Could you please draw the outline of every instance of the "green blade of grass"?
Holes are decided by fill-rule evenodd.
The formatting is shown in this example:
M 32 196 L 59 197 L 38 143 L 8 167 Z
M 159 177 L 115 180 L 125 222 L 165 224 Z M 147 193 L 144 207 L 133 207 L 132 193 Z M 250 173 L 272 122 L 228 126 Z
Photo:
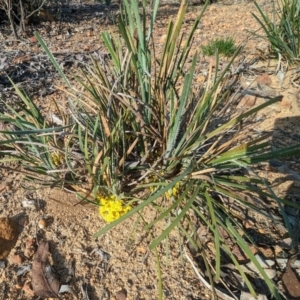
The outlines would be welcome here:
M 59 74 L 69 88 L 71 89 L 72 87 L 69 81 L 65 75 L 51 52 L 43 40 L 40 36 L 38 32 L 34 32 L 34 34 L 40 44 L 44 50 L 54 66 Z
M 178 223 L 182 220 L 183 216 L 187 213 L 188 210 L 192 205 L 195 200 L 196 195 L 198 194 L 201 187 L 202 186 L 197 186 L 194 191 L 190 198 L 184 206 L 181 211 L 173 221 L 172 219 L 172 222 L 170 226 L 166 229 L 163 232 L 159 237 L 152 241 L 150 245 L 149 244 L 149 249 L 153 249 L 156 248 L 161 241 L 166 238 L 166 237 L 174 228 L 178 226 Z

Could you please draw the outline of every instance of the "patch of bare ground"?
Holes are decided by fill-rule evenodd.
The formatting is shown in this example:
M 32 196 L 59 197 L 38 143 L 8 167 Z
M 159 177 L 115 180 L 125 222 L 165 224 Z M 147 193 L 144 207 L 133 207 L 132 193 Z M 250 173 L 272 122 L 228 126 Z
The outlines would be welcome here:
M 18 223 L 19 234 L 15 245 L 6 258 L 2 258 L 0 266 L 0 300 L 37 299 L 30 287 L 30 268 L 35 250 L 35 243 L 44 240 L 50 241 L 53 264 L 61 283 L 70 285 L 79 299 L 158 299 L 158 277 L 155 253 L 147 251 L 151 236 L 145 235 L 137 221 L 137 216 L 128 220 L 96 240 L 91 236 L 106 224 L 100 218 L 96 207 L 85 205 L 76 205 L 78 201 L 74 194 L 56 189 L 40 189 L 31 191 L 23 187 L 22 176 L 0 167 L 0 217 L 9 217 Z M 0 96 L 6 101 L 15 102 L 17 98 L 5 76 L 5 71 L 34 98 L 45 113 L 53 110 L 52 101 L 62 104 L 66 101 L 66 95 L 57 88 L 64 85 L 34 37 L 32 32 L 37 30 L 49 47 L 71 81 L 75 84 L 74 77 L 80 74 L 80 67 L 89 62 L 91 55 L 100 62 L 106 54 L 98 34 L 105 30 L 116 32 L 117 3 L 111 9 L 100 3 L 72 3 L 64 8 L 60 16 L 50 9 L 52 19 L 44 19 L 41 23 L 30 25 L 27 32 L 17 41 L 13 39 L 9 27 L 2 24 L 0 28 Z M 196 31 L 192 53 L 201 52 L 200 46 L 217 37 L 231 37 L 245 46 L 233 66 L 232 73 L 240 70 L 237 82 L 235 106 L 230 108 L 233 114 L 265 101 L 266 97 L 283 95 L 282 101 L 267 108 L 253 119 L 252 131 L 273 132 L 270 139 L 275 150 L 300 141 L 300 96 L 298 69 L 289 68 L 283 63 L 267 58 L 268 42 L 264 39 L 251 36 L 248 31 L 256 32 L 259 28 L 251 13 L 256 12 L 253 2 L 241 2 L 233 4 L 220 1 L 209 6 Z M 168 244 L 162 244 L 157 250 L 161 261 L 164 299 L 211 299 L 211 294 L 197 275 L 184 250 L 179 247 L 177 232 L 172 232 Z M 242 212 L 241 216 L 246 219 L 249 232 L 258 243 L 260 255 L 273 261 L 277 258 L 287 259 L 291 248 L 286 229 L 257 214 Z M 258 166 L 256 171 L 270 181 L 275 192 L 281 197 L 288 197 L 299 204 L 300 198 L 300 163 L 298 158 L 291 157 L 284 161 L 273 161 L 268 165 Z M 168 20 L 176 16 L 177 4 L 164 4 L 161 8 L 155 30 L 156 51 L 158 55 L 162 50 Z M 210 63 L 214 63 L 214 58 L 200 56 L 195 75 L 198 85 L 206 83 Z M 203 7 L 196 5 L 190 7 L 185 19 L 184 30 L 188 30 Z M 260 208 L 279 217 L 276 211 L 276 202 Z M 271 11 L 271 1 L 259 0 L 261 8 Z M 280 288 L 283 270 L 278 270 L 275 280 Z M 61 299 L 76 299 L 71 293 L 61 294 Z M 297 213 L 288 211 L 291 222 L 297 218 Z M 197 262 L 195 257 L 193 266 L 205 277 Z M 226 276 L 222 279 L 231 289 L 235 289 Z M 220 70 L 228 63 L 228 59 L 221 58 Z M 21 260 L 13 260 L 20 254 Z M 146 215 L 154 213 L 149 209 Z M 90 298 L 84 298 L 85 292 Z

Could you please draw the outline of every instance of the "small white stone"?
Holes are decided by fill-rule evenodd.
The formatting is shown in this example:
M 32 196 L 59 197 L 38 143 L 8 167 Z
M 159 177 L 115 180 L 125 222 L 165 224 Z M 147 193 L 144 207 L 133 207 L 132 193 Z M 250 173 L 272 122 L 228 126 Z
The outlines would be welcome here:
M 276 259 L 276 260 L 280 268 L 282 269 L 286 268 L 286 267 L 288 260 L 287 258 L 280 258 Z M 296 260 L 293 264 L 292 262 L 292 267 L 299 269 L 300 267 L 300 260 Z
M 267 260 L 263 259 L 259 254 L 255 255 L 255 256 L 258 262 L 263 269 L 271 269 L 271 267 L 276 263 L 272 260 Z M 248 269 L 254 272 L 259 273 L 259 271 L 258 269 L 252 261 L 251 261 L 245 265 Z
M 36 208 L 37 204 L 35 200 L 24 199 L 26 200 L 22 201 L 22 206 L 25 208 Z
M 260 265 L 261 265 L 262 268 L 269 268 L 271 267 L 276 263 L 272 260 L 268 260 L 268 259 L 266 260 L 263 258 L 258 254 L 256 254 L 255 257 Z
M 264 269 L 265 272 L 269 279 L 273 279 L 276 275 L 276 271 L 273 269 Z
M 267 300 L 267 299 L 266 295 L 259 294 L 257 298 L 253 297 L 250 293 L 243 291 L 242 291 L 240 296 L 240 300 Z

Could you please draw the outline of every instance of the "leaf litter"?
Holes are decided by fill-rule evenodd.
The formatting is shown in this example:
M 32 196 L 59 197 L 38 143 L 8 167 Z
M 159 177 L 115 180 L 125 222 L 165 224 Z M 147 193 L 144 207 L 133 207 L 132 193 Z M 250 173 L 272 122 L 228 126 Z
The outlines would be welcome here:
M 61 285 L 58 276 L 54 271 L 50 263 L 49 258 L 51 255 L 50 249 L 50 245 L 48 241 L 42 241 L 39 245 L 32 264 L 31 275 L 31 279 L 32 279 L 31 283 L 34 293 L 40 297 L 45 298 L 57 298 L 61 299 L 59 293 L 69 292 L 73 294 L 77 298 L 76 294 L 70 286 L 66 285 Z
M 31 274 L 32 280 L 32 286 L 33 290 L 38 296 L 46 298 L 49 297 L 56 298 L 60 298 L 58 294 L 60 287 L 60 283 L 57 275 L 53 271 L 51 266 L 49 262 L 50 250 L 49 242 L 41 242 L 38 248 L 33 261 L 32 266 Z

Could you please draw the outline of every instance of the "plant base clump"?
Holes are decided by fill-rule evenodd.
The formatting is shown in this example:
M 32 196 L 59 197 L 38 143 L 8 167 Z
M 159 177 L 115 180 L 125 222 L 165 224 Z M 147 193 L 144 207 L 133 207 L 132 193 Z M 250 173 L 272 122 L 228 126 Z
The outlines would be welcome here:
M 228 38 L 222 39 L 222 38 L 211 41 L 208 45 L 204 46 L 201 46 L 203 55 L 208 56 L 212 56 L 218 53 L 221 55 L 227 56 L 228 57 L 232 55 L 233 55 L 236 50 L 236 48 L 235 43 L 233 39 L 229 37 L 226 37 Z
M 273 1 L 273 10 L 271 18 L 266 14 L 256 2 L 254 2 L 259 15 L 253 14 L 254 17 L 260 25 L 266 35 L 266 37 L 269 41 L 271 46 L 271 52 L 276 54 L 279 59 L 282 57 L 292 64 L 299 63 L 300 49 L 300 2 L 297 0 L 281 0 L 277 1 Z

